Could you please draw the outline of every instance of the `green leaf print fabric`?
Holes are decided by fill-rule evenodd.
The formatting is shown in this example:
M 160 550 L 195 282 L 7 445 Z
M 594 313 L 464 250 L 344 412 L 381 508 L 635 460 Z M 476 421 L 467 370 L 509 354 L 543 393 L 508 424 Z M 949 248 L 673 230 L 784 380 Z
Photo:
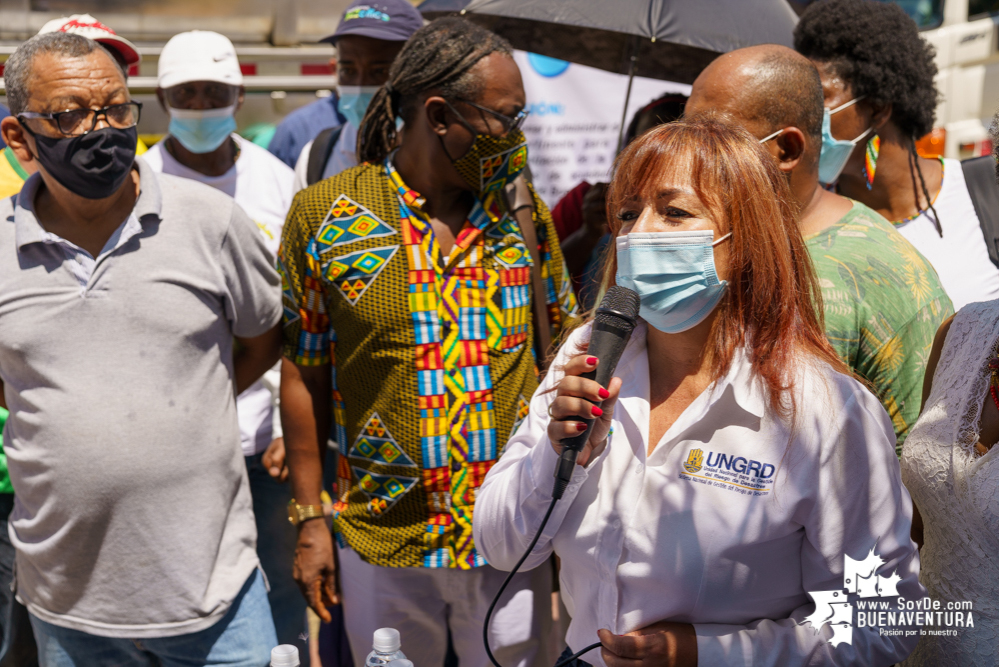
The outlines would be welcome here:
M 953 307 L 931 265 L 885 218 L 861 203 L 854 202 L 852 210 L 833 226 L 805 239 L 822 291 L 826 333 L 836 352 L 858 375 L 868 381 L 891 417 L 897 437 L 896 453 L 900 455 L 906 435 L 919 414 L 923 379 L 927 361 L 936 332 L 943 320 L 953 314 Z

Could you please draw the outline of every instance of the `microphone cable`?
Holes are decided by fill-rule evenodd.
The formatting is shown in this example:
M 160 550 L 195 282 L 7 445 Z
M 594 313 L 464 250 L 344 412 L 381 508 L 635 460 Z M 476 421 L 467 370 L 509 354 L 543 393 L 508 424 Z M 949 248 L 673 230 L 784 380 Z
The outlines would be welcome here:
M 494 667 L 502 667 L 495 657 L 490 647 L 488 632 L 492 615 L 501 596 L 524 562 L 533 551 L 556 505 L 562 494 L 558 493 L 552 500 L 542 520 L 538 529 L 524 553 L 506 578 L 488 608 L 483 627 L 483 641 L 488 656 Z M 602 645 L 601 642 L 596 642 L 565 659 L 558 662 L 554 667 L 563 667 L 574 661 L 580 656 Z

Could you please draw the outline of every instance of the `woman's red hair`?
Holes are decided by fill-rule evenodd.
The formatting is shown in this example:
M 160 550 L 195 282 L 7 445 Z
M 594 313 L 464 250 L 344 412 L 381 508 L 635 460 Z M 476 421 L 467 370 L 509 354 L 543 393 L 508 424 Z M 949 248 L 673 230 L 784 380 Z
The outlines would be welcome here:
M 622 225 L 615 214 L 626 201 L 655 194 L 666 180 L 675 176 L 689 179 L 698 197 L 713 211 L 722 213 L 721 232 L 731 231 L 729 287 L 718 307 L 707 350 L 715 380 L 727 372 L 737 348 L 746 348 L 754 375 L 762 381 L 772 409 L 784 416 L 792 416 L 795 401 L 784 402 L 785 392 L 792 388 L 796 363 L 808 357 L 825 362 L 840 372 L 852 374 L 829 345 L 823 329 L 821 292 L 798 226 L 796 212 L 785 175 L 755 137 L 742 129 L 710 118 L 677 121 L 656 127 L 635 140 L 619 155 L 607 199 L 611 234 L 616 237 Z M 605 267 L 605 283 L 613 283 L 617 265 L 612 243 Z

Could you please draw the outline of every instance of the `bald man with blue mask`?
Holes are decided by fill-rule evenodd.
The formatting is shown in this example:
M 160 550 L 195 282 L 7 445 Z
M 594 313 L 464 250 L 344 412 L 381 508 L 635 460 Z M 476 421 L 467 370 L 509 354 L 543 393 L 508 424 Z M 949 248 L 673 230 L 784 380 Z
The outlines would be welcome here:
M 733 51 L 714 60 L 694 82 L 685 115 L 717 114 L 755 134 L 785 174 L 799 209 L 799 224 L 822 290 L 827 338 L 844 361 L 875 388 L 896 429 L 898 454 L 910 426 L 918 416 L 925 363 L 936 329 L 953 308 L 930 264 L 881 215 L 864 205 L 825 189 L 820 182 L 839 175 L 842 152 L 848 157 L 856 141 L 833 141 L 828 131 L 830 114 L 841 109 L 824 109 L 820 76 L 810 61 L 785 46 L 766 45 Z M 912 290 L 913 281 L 927 289 Z

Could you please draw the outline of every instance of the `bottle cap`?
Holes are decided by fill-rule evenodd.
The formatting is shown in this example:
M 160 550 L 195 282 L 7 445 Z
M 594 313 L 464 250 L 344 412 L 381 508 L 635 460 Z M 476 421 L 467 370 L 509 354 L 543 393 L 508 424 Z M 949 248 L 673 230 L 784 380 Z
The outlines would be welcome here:
M 392 661 L 388 663 L 386 667 L 414 667 L 413 663 L 407 659 L 398 659 Z
M 392 628 L 382 628 L 374 631 L 373 644 L 373 649 L 378 652 L 383 653 L 392 653 L 401 649 L 401 640 L 399 631 Z
M 271 667 L 299 667 L 300 663 L 298 648 L 293 645 L 284 644 L 273 648 L 271 652 Z

